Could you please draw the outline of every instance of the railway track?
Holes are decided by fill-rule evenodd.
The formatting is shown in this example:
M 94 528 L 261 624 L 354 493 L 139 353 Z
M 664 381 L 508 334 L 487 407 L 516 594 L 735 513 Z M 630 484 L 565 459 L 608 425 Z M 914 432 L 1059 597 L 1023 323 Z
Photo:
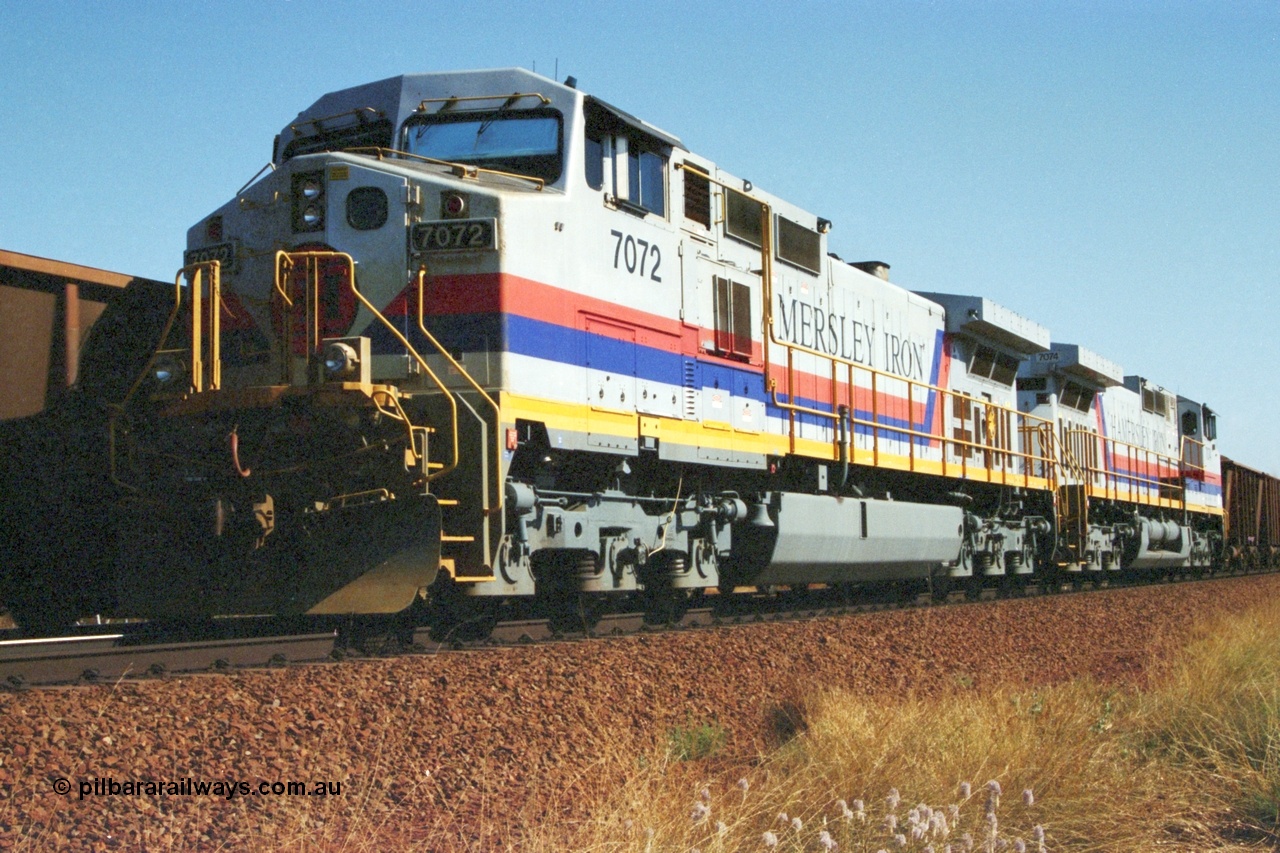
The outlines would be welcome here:
M 0 641 L 0 683 L 13 688 L 99 682 L 139 676 L 225 670 L 331 659 L 336 635 L 330 632 L 304 635 L 129 645 L 122 634 L 80 636 L 32 640 Z
M 650 625 L 640 613 L 608 613 L 589 624 L 567 628 L 548 619 L 522 619 L 497 622 L 483 638 L 465 639 L 465 624 L 456 632 L 438 636 L 428 627 L 417 628 L 413 635 L 413 647 L 430 653 L 481 648 L 499 645 L 522 644 L 624 636 L 647 632 L 675 631 L 758 623 L 795 621 L 909 608 L 971 604 L 1009 597 L 1035 597 L 1063 592 L 1091 592 L 1135 584 L 1087 581 L 1077 584 L 1066 582 L 1060 584 L 1032 583 L 1012 589 L 984 588 L 978 596 L 972 597 L 960 590 L 952 591 L 942 598 L 936 598 L 927 591 L 908 593 L 889 591 L 875 597 L 854 601 L 838 600 L 839 596 L 824 596 L 821 591 L 770 598 L 745 596 L 738 600 L 689 609 L 678 619 L 665 625 Z M 1145 583 L 1176 582 L 1209 579 L 1189 574 L 1154 578 Z M 1213 576 L 1225 578 L 1240 574 L 1223 572 Z
M 609 613 L 580 626 L 567 628 L 548 619 L 516 619 L 496 622 L 482 637 L 463 638 L 464 631 L 437 636 L 425 627 L 414 630 L 409 648 L 393 643 L 349 644 L 337 631 L 279 636 L 254 636 L 192 641 L 139 641 L 138 634 L 85 634 L 67 637 L 0 641 L 0 686 L 12 689 L 100 683 L 113 680 L 208 672 L 220 672 L 396 654 L 436 654 L 517 645 L 635 635 L 644 632 L 684 631 L 744 624 L 797 621 L 907 608 L 972 604 L 1014 595 L 1022 598 L 1049 595 L 1072 589 L 1072 585 L 1030 584 L 1010 592 L 987 587 L 975 600 L 956 590 L 940 601 L 927 592 L 892 594 L 858 602 L 825 600 L 817 593 L 716 602 L 714 606 L 691 608 L 670 624 L 648 625 L 641 613 Z M 1124 585 L 1088 582 L 1074 587 L 1077 592 L 1099 591 Z M 1190 575 L 1155 578 L 1150 583 L 1198 580 Z M 1214 578 L 1232 577 L 1240 573 L 1218 573 Z

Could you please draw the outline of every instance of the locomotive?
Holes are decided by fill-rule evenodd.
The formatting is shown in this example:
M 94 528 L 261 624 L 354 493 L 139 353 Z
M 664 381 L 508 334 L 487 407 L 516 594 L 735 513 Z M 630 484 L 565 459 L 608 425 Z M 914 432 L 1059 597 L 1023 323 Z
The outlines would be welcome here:
M 189 230 L 183 269 L 167 292 L 136 294 L 107 311 L 80 386 L 96 398 L 102 512 L 85 513 L 107 527 L 74 583 L 56 583 L 31 618 L 98 611 L 156 619 L 242 614 L 339 617 L 393 615 L 438 626 L 491 623 L 505 612 L 540 613 L 587 627 L 604 608 L 626 604 L 666 622 L 703 594 L 899 584 L 947 590 L 1216 568 L 1224 555 L 1223 484 L 1214 413 L 1077 345 L 1053 341 L 1049 329 L 983 296 L 912 292 L 890 282 L 886 263 L 842 261 L 827 246 L 832 223 L 727 172 L 668 133 L 576 87 L 518 69 L 404 75 L 323 95 L 276 136 L 270 167 Z

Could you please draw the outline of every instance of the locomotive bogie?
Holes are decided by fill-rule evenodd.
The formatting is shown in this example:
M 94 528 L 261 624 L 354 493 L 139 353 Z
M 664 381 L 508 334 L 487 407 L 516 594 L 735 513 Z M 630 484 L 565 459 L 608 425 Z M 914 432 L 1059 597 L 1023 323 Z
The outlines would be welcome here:
M 966 539 L 961 558 L 947 574 L 953 578 L 971 577 L 1028 576 L 1034 572 L 1040 559 L 1043 539 L 1050 531 L 1048 520 L 1038 516 L 1006 518 L 1000 516 L 983 518 L 969 512 L 965 517 Z

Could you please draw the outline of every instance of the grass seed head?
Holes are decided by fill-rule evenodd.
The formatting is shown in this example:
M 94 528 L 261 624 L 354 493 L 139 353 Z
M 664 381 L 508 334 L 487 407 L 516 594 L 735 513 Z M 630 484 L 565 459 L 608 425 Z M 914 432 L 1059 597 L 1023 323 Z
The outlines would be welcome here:
M 891 788 L 886 798 L 886 801 L 888 808 L 891 812 L 896 810 L 900 803 L 900 794 L 896 788 Z

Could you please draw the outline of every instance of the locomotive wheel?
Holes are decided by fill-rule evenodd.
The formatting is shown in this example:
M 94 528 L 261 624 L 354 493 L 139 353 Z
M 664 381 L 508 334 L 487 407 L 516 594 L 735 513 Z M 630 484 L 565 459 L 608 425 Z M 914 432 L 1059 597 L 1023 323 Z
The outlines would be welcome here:
M 432 639 L 465 642 L 475 642 L 487 639 L 500 620 L 500 602 L 494 599 L 478 598 L 474 599 L 461 599 L 453 604 L 447 618 L 440 620 L 433 620 L 431 633 Z
M 1009 573 L 997 576 L 995 583 L 997 593 L 997 597 L 1004 599 L 1020 597 L 1021 593 L 1021 588 L 1019 577 Z
M 643 573 L 644 585 L 642 596 L 645 622 L 652 625 L 665 625 L 678 623 L 689 609 L 689 596 L 688 591 L 674 587 L 673 575 L 684 572 L 687 564 L 684 554 L 673 552 L 661 552 L 651 558 Z
M 586 634 L 592 633 L 602 617 L 609 610 L 609 602 L 604 597 L 585 593 L 578 593 L 571 609 L 566 615 L 569 619 L 564 625 L 564 631 L 580 631 Z
M 678 623 L 685 615 L 689 608 L 689 599 L 687 591 L 672 587 L 669 583 L 646 586 L 643 597 L 645 623 L 653 625 L 666 625 Z
M 550 629 L 557 634 L 565 634 L 576 633 L 591 634 L 608 608 L 609 604 L 606 598 L 597 594 L 587 593 L 575 590 L 561 592 L 553 601 L 547 601 L 546 614 Z
M 501 617 L 501 601 L 492 598 L 464 596 L 448 574 L 442 576 L 429 590 L 426 599 L 419 598 L 397 617 L 411 637 L 417 627 L 430 626 L 430 639 L 436 642 L 470 642 L 487 639 Z
M 595 566 L 595 554 L 585 551 L 568 550 L 561 552 L 541 553 L 534 568 L 538 607 L 549 623 L 551 630 L 557 633 L 590 633 L 598 623 L 607 608 L 607 602 L 602 596 L 581 591 L 580 577 L 593 574 Z
M 931 596 L 934 601 L 939 603 L 946 602 L 952 590 L 956 588 L 955 581 L 950 575 L 938 575 L 930 578 L 930 584 Z

